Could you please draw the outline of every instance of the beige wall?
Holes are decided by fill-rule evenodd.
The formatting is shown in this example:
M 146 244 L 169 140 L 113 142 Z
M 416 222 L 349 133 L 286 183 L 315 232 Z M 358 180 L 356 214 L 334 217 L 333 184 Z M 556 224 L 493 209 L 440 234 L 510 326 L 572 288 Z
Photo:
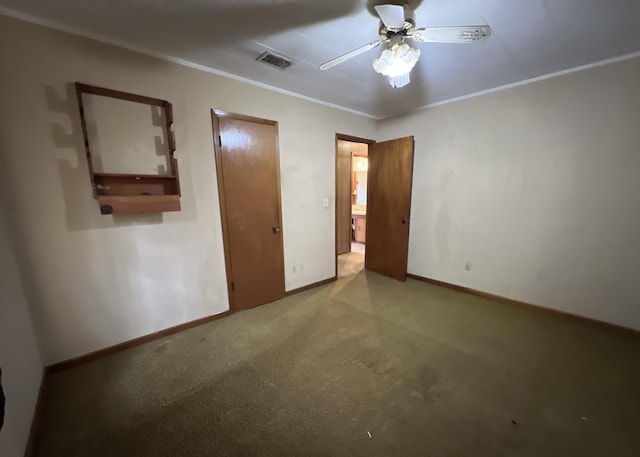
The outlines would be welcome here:
M 7 402 L 4 427 L 0 433 L 0 457 L 22 457 L 25 450 L 43 371 L 43 367 L 28 309 L 23 287 L 6 223 L 5 210 L 0 196 L 0 366 L 2 370 L 2 381 Z
M 159 107 L 88 94 L 83 94 L 83 104 L 88 135 L 90 143 L 93 168 L 95 172 L 112 173 L 169 174 L 170 169 L 169 158 L 169 149 L 167 144 L 164 111 Z
M 638 260 L 640 256 L 640 114 L 640 59 L 633 59 L 423 111 L 380 123 L 379 139 L 415 135 L 416 143 L 408 272 L 640 330 L 640 289 L 638 279 Z
M 15 209 L 12 226 L 18 235 L 16 246 L 26 278 L 35 326 L 41 341 L 44 361 L 49 364 L 228 309 L 210 116 L 211 107 L 279 121 L 286 286 L 289 290 L 334 276 L 334 139 L 337 132 L 373 138 L 376 124 L 373 120 L 70 35 L 0 16 L 0 118 L 0 147 L 4 158 L 0 171 L 10 206 Z M 90 189 L 75 99 L 70 84 L 75 81 L 166 99 L 174 104 L 175 130 L 183 196 L 181 212 L 138 216 L 101 216 Z M 331 208 L 323 208 L 323 197 L 329 197 Z

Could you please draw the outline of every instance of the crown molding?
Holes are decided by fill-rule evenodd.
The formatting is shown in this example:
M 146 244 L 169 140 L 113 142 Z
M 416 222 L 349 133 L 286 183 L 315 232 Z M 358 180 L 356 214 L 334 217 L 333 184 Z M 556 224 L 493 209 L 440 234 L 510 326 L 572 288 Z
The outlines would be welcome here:
M 640 51 L 632 53 L 618 56 L 591 63 L 543 75 L 528 79 L 472 93 L 461 96 L 432 103 L 425 105 L 407 113 L 391 117 L 397 117 L 417 112 L 423 110 L 440 106 L 468 99 L 490 94 L 507 90 L 514 88 L 531 84 L 545 80 L 599 67 L 624 61 L 640 57 Z
M 0 6 L 0 14 L 20 20 L 96 41 L 105 44 L 117 47 L 179 65 L 230 79 L 264 89 L 306 101 L 376 120 L 381 119 L 373 115 L 311 97 L 295 92 L 230 73 L 211 67 L 137 46 L 71 26 Z
M 632 59 L 640 57 L 640 51 L 611 58 L 535 77 L 480 91 L 424 105 L 405 113 L 384 117 L 377 116 L 311 97 L 275 86 L 263 83 L 194 62 L 157 52 L 71 26 L 0 6 L 0 14 L 74 35 L 90 39 L 105 44 L 118 47 L 186 67 L 223 77 L 257 87 L 331 108 L 379 121 L 391 119 L 412 114 L 421 111 L 436 107 L 531 84 L 541 81 Z

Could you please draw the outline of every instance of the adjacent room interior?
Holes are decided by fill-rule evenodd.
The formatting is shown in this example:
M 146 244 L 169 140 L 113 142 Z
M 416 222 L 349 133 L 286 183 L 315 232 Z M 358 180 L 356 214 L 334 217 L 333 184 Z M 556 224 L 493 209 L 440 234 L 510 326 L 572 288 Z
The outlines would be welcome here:
M 368 170 L 368 143 L 356 141 L 345 140 L 343 136 L 338 135 L 336 151 L 336 241 L 337 263 L 337 277 L 343 277 L 358 273 L 364 269 L 364 261 L 366 237 L 367 180 Z
M 640 192 L 640 87 L 640 3 L 625 1 L 565 1 L 411 0 L 404 2 L 353 0 L 139 2 L 0 0 L 0 457 L 209 456 L 563 455 L 637 457 L 640 453 L 637 411 L 640 399 L 640 288 L 637 275 Z
M 367 152 L 364 151 L 360 154 L 354 154 L 352 160 L 351 187 L 352 191 L 351 220 L 352 237 L 351 250 L 364 257 L 364 246 L 366 242 L 366 217 L 367 195 L 367 181 L 368 165 Z

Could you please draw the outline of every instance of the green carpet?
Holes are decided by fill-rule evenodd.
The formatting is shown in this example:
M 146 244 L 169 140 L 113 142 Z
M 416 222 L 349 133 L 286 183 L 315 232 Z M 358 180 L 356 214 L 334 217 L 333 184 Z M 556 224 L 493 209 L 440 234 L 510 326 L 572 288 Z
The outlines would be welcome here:
M 515 307 L 413 281 L 402 283 L 363 272 L 332 284 L 269 304 L 51 376 L 36 455 L 57 457 L 232 456 L 563 456 L 640 457 L 640 335 L 546 313 Z

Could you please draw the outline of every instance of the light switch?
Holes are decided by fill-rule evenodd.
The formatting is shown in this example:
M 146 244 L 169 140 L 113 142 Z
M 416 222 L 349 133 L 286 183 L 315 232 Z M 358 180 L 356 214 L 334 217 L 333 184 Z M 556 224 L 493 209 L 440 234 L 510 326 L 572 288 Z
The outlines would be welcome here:
M 326 208 L 330 207 L 329 206 L 329 200 L 326 196 L 323 200 L 323 206 Z

